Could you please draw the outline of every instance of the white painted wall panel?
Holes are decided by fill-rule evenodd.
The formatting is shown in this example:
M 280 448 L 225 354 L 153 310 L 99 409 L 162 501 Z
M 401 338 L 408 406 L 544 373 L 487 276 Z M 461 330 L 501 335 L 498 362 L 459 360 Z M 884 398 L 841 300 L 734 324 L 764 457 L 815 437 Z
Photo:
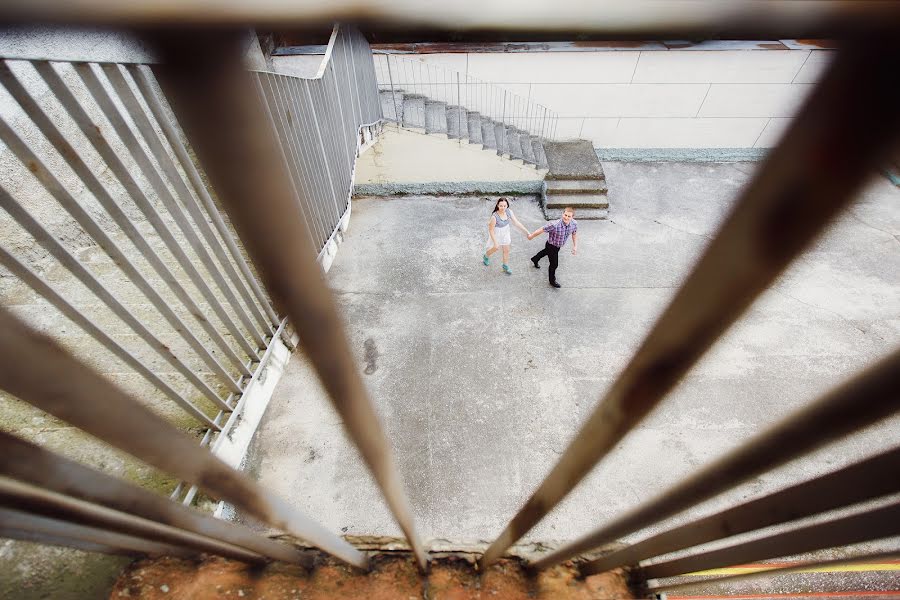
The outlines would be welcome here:
M 716 119 L 704 118 L 682 119 L 655 118 L 621 118 L 613 134 L 608 139 L 592 139 L 594 145 L 599 147 L 668 148 L 735 148 L 752 147 L 767 123 L 767 119 Z
M 760 148 L 770 148 L 776 146 L 787 127 L 791 123 L 792 119 L 788 118 L 771 118 L 754 146 Z
M 551 107 L 564 107 L 564 111 L 557 109 L 561 116 L 609 117 L 695 117 L 708 88 L 707 84 L 540 84 L 534 86 L 533 95 L 537 101 Z
M 698 116 L 703 117 L 792 117 L 812 89 L 813 84 L 712 84 Z
M 802 84 L 813 83 L 819 79 L 825 69 L 831 62 L 836 54 L 835 50 L 814 50 L 810 52 L 809 56 L 793 81 L 796 84 Z
M 642 52 L 633 79 L 634 83 L 790 83 L 797 74 L 807 57 L 808 51 L 783 51 L 767 50 L 765 51 L 688 51 Z
M 516 53 L 509 54 L 499 53 L 469 54 L 469 75 L 497 83 L 630 83 L 639 52 L 620 52 L 572 52 Z

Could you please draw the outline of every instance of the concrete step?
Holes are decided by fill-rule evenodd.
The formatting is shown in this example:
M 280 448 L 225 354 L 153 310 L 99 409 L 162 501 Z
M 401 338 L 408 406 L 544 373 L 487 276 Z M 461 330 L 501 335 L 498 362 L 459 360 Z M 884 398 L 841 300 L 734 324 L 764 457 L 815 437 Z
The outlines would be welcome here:
M 497 153 L 501 155 L 508 154 L 507 141 L 507 127 L 501 123 L 497 123 L 494 125 L 495 131 L 495 137 L 497 149 Z
M 476 111 L 467 111 L 468 134 L 469 143 L 482 144 L 481 114 Z
M 576 208 L 575 220 L 603 220 L 608 218 L 608 208 Z M 565 208 L 550 208 L 544 207 L 543 212 L 548 221 L 560 219 Z
M 546 156 L 544 152 L 543 145 L 539 138 L 535 138 L 532 142 L 532 146 L 535 156 L 536 161 L 536 165 L 541 168 L 547 168 L 548 166 Z
M 464 138 L 468 138 L 468 130 L 466 110 L 458 106 L 448 106 L 446 112 L 447 129 L 448 137 L 455 139 Z
M 382 109 L 382 114 L 387 121 L 399 122 L 402 117 L 403 111 L 403 101 L 404 95 L 400 92 L 392 92 L 389 90 L 383 90 L 379 92 Z
M 402 116 L 404 126 L 416 128 L 425 129 L 425 97 L 416 95 L 404 95 L 403 113 Z
M 447 115 L 447 105 L 443 102 L 427 100 L 425 103 L 425 128 L 427 133 L 448 133 Z
M 590 194 L 557 194 L 549 192 L 544 193 L 543 203 L 546 209 L 562 209 L 567 206 L 571 206 L 577 209 L 586 208 L 590 208 L 603 209 L 608 208 L 609 204 L 606 194 L 600 194 L 596 193 Z
M 520 144 L 520 139 L 519 134 L 515 129 L 507 127 L 508 153 L 511 157 L 522 159 L 523 157 L 522 148 Z
M 536 164 L 536 158 L 533 150 L 532 143 L 534 138 L 526 133 L 521 133 L 519 137 L 520 145 L 522 149 L 522 156 L 525 161 L 532 164 Z
M 594 179 L 588 180 L 557 180 L 547 179 L 546 184 L 547 194 L 552 193 L 556 195 L 579 194 L 604 194 L 608 191 L 605 179 L 599 180 Z
M 497 146 L 495 134 L 495 122 L 483 118 L 481 125 L 482 131 L 482 143 L 486 149 L 495 149 L 496 151 Z
M 584 140 L 577 140 L 569 142 L 544 142 L 544 149 L 549 168 L 549 172 L 546 177 L 547 180 L 587 180 L 592 179 L 599 180 L 604 179 L 602 166 L 590 141 Z

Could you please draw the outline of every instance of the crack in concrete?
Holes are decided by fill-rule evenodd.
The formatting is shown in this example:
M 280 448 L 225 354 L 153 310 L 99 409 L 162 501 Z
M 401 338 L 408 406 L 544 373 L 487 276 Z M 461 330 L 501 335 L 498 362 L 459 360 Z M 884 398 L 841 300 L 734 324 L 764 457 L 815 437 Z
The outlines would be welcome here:
M 857 325 L 855 321 L 837 312 L 812 303 L 801 300 L 782 290 L 775 287 L 769 288 L 776 293 L 790 299 L 815 309 L 821 310 L 837 317 L 842 321 L 849 325 L 863 334 L 867 336 L 871 335 L 883 342 L 888 341 L 876 333 L 865 329 Z
M 896 242 L 900 243 L 900 235 L 893 233 L 875 226 L 869 223 L 860 217 L 851 209 L 847 209 L 846 213 L 861 224 L 872 229 L 879 231 L 888 235 L 892 237 Z

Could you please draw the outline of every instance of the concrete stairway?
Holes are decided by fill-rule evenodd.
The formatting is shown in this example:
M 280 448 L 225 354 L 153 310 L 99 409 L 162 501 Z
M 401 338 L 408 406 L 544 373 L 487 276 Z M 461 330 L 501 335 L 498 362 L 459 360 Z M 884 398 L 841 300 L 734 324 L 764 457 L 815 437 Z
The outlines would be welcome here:
M 591 144 L 585 140 L 568 142 L 549 142 L 542 146 L 549 166 L 549 171 L 545 177 L 542 198 L 542 206 L 547 219 L 558 219 L 566 207 L 570 206 L 576 209 L 576 219 L 606 219 L 608 212 L 607 186 L 603 169 Z
M 485 150 L 491 150 L 508 159 L 521 161 L 538 169 L 547 168 L 548 164 L 543 144 L 540 138 L 507 124 L 492 120 L 479 113 L 466 108 L 427 98 L 423 95 L 407 93 L 400 90 L 381 90 L 380 95 L 384 118 L 389 121 L 400 123 L 405 127 L 422 130 L 427 133 L 445 134 L 448 138 L 465 140 L 469 143 L 481 145 Z

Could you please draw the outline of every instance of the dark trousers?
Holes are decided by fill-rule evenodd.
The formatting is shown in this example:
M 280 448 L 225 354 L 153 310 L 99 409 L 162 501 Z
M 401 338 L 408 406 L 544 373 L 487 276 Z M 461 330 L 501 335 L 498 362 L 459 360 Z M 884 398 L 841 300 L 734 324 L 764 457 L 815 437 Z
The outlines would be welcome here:
M 537 253 L 531 260 L 536 263 L 545 256 L 547 256 L 549 260 L 549 282 L 553 283 L 557 282 L 555 276 L 558 265 L 558 256 L 560 248 L 547 242 L 546 241 L 544 249 Z

